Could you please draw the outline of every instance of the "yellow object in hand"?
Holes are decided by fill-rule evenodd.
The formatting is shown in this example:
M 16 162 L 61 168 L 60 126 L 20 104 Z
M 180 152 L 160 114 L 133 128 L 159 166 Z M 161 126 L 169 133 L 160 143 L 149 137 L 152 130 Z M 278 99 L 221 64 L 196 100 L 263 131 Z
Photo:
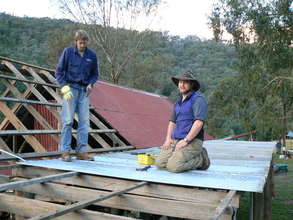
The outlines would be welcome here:
M 61 93 L 63 94 L 63 98 L 67 100 L 71 99 L 73 96 L 72 92 L 71 91 L 69 86 L 67 84 L 65 87 L 64 85 L 61 89 Z

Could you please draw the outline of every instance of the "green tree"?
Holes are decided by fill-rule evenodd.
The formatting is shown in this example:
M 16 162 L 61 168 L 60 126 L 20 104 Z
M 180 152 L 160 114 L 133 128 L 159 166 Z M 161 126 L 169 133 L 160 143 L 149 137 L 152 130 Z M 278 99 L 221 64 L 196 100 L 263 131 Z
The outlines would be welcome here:
M 258 1 L 219 0 L 219 4 L 214 8 L 220 16 L 222 26 L 226 31 L 232 35 L 232 42 L 236 49 L 239 61 L 237 68 L 240 73 L 230 80 L 226 80 L 226 84 L 220 84 L 218 90 L 212 95 L 211 100 L 217 102 L 220 95 L 226 102 L 219 103 L 216 113 L 217 117 L 226 118 L 235 114 L 239 115 L 239 121 L 244 130 L 257 130 L 257 138 L 261 140 L 269 140 L 273 138 L 285 137 L 287 130 L 293 127 L 293 113 L 292 109 L 293 97 L 293 86 L 292 79 L 293 61 L 292 34 L 293 28 L 293 14 L 290 0 Z M 226 113 L 225 108 L 232 109 Z M 238 91 L 234 91 L 236 86 Z

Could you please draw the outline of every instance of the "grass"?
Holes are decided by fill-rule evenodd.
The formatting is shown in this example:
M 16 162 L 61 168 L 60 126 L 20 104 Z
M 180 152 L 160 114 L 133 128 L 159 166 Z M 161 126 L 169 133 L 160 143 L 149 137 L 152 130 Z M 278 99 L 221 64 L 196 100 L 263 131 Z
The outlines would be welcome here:
M 283 173 L 274 173 L 274 179 L 275 189 L 274 187 L 275 196 L 272 201 L 272 220 L 293 220 L 293 159 L 285 160 L 278 158 L 278 155 L 274 154 L 273 157 L 273 164 L 288 164 L 288 173 L 281 172 Z M 249 193 L 245 193 L 241 196 L 240 203 L 240 207 L 237 213 L 237 220 L 245 220 L 249 219 Z

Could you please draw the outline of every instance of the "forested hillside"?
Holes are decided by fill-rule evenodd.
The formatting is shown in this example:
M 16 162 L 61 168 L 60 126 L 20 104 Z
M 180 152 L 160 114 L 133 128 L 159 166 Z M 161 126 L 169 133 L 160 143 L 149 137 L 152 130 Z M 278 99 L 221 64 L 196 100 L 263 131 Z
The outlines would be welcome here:
M 174 88 L 170 82 L 169 77 L 173 75 L 188 69 L 193 71 L 203 83 L 207 91 L 209 91 L 214 88 L 222 77 L 235 73 L 232 67 L 237 61 L 235 57 L 235 51 L 232 47 L 219 42 L 201 40 L 195 36 L 191 36 L 183 39 L 176 36 L 171 36 L 167 33 L 153 32 L 148 35 L 143 44 L 143 47 L 131 61 L 124 71 L 119 84 L 165 95 L 170 96 Z M 1 56 L 5 56 L 26 62 L 46 67 L 55 68 L 58 57 L 63 48 L 73 43 L 72 37 L 72 31 L 76 28 L 74 23 L 67 20 L 60 20 L 45 18 L 30 18 L 26 17 L 22 18 L 1 13 L 0 16 L 0 50 Z M 96 48 L 102 67 L 102 78 L 106 80 L 110 80 L 106 73 L 108 71 L 103 62 L 104 58 L 102 51 Z
M 164 95 L 169 97 L 174 101 L 178 95 L 176 88 L 171 82 L 170 77 L 186 70 L 192 70 L 201 82 L 204 88 L 203 93 L 208 99 L 210 94 L 225 77 L 237 74 L 233 68 L 237 61 L 235 50 L 232 46 L 210 40 L 202 40 L 194 36 L 190 36 L 183 39 L 177 36 L 172 36 L 167 33 L 157 32 L 150 32 L 144 39 L 142 46 L 130 60 L 123 70 L 119 82 L 122 85 Z M 27 17 L 21 18 L 1 13 L 0 18 L 0 55 L 16 59 L 21 61 L 54 69 L 59 56 L 63 48 L 73 43 L 72 34 L 78 25 L 68 20 L 61 20 L 45 18 L 31 18 Z M 102 51 L 93 45 L 89 45 L 97 51 L 101 66 L 101 79 L 111 81 L 108 73 L 110 68 L 106 63 L 106 59 Z M 127 30 L 119 30 L 124 33 Z
M 231 68 L 237 61 L 235 57 L 235 51 L 232 47 L 219 42 L 201 40 L 195 36 L 191 36 L 183 39 L 177 36 L 171 36 L 167 33 L 153 32 L 144 40 L 143 47 L 131 61 L 125 70 L 119 84 L 165 95 L 170 96 L 174 88 L 170 82 L 169 77 L 185 70 L 192 70 L 203 83 L 208 92 L 216 86 L 218 81 L 226 75 L 230 75 L 236 72 Z M 60 20 L 45 18 L 16 17 L 1 13 L 0 16 L 0 50 L 1 56 L 5 56 L 26 62 L 46 67 L 54 68 L 60 53 L 64 47 L 73 43 L 71 36 L 72 32 L 75 28 L 75 24 L 67 20 Z M 106 72 L 108 71 L 102 61 L 105 59 L 102 52 L 96 49 L 102 66 L 102 78 L 110 80 L 107 76 Z M 51 43 L 52 40 L 59 41 Z M 53 44 L 54 48 L 49 47 Z M 153 83 L 145 83 L 149 81 Z

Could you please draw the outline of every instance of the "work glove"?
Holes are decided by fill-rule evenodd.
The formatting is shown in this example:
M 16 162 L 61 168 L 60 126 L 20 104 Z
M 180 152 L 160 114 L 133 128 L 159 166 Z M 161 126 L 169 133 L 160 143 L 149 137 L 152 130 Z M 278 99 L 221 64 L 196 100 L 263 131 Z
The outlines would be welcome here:
M 71 91 L 69 86 L 67 84 L 65 87 L 64 85 L 61 89 L 61 94 L 62 94 L 64 99 L 66 100 L 70 100 L 73 96 L 73 95 Z

